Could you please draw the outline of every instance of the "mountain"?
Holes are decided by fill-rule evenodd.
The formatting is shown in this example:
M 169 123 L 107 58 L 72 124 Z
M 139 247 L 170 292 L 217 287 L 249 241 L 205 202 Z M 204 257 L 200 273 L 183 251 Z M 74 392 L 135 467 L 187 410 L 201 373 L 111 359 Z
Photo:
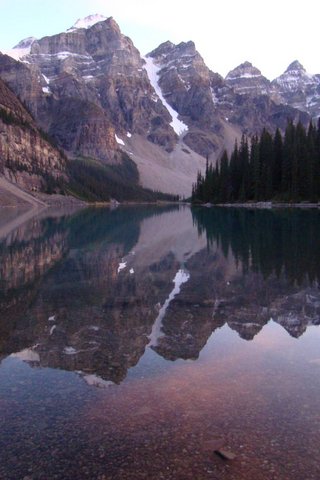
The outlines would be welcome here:
M 277 127 L 284 129 L 288 118 L 308 123 L 310 112 L 296 95 L 286 93 L 290 81 L 269 82 L 252 63 L 246 62 L 230 72 L 225 79 L 208 68 L 192 41 L 175 44 L 168 41 L 162 44 L 143 58 L 131 40 L 123 34 L 114 19 L 94 14 L 78 21 L 65 32 L 38 40 L 32 37 L 22 41 L 5 55 L 0 55 L 0 77 L 29 111 L 37 126 L 47 133 L 72 162 L 81 162 L 81 168 L 86 168 L 85 162 L 98 162 L 109 170 L 125 169 L 129 158 L 131 171 L 135 171 L 133 183 L 153 190 L 189 196 L 198 171 L 205 168 L 206 156 L 214 162 L 225 148 L 231 152 L 235 141 L 244 133 L 250 135 L 259 132 L 264 127 L 274 131 Z M 314 113 L 317 108 L 316 102 L 317 88 L 309 82 L 306 95 Z M 125 180 L 130 184 L 130 174 Z M 311 89 L 314 94 L 310 101 Z
M 262 75 L 260 70 L 253 66 L 250 62 L 246 61 L 228 73 L 225 79 L 227 85 L 233 89 L 235 93 L 244 94 L 248 94 L 253 96 L 264 95 L 268 95 L 270 92 L 270 82 L 267 78 Z
M 5 56 L 0 59 L 0 76 L 21 99 L 42 127 L 71 158 L 90 157 L 112 166 L 121 163 L 121 149 L 129 154 L 137 166 L 140 176 L 140 182 L 143 186 L 173 193 L 188 194 L 198 170 L 204 168 L 205 160 L 195 153 L 191 152 L 180 145 L 178 136 L 170 124 L 171 116 L 149 81 L 144 61 L 130 39 L 121 34 L 119 27 L 113 19 L 109 18 L 86 28 L 73 28 L 67 32 L 37 40 L 31 40 L 17 46 L 19 51 L 27 44 L 19 63 Z
M 272 83 L 273 87 L 277 90 L 283 103 L 288 104 L 300 110 L 307 112 L 311 117 L 316 118 L 320 116 L 320 74 L 312 75 L 306 72 L 303 66 L 297 61 L 293 61 L 288 67 L 284 73 L 275 79 Z
M 183 141 L 191 148 L 201 155 L 205 156 L 219 152 L 223 144 L 229 141 L 233 143 L 235 138 L 241 131 L 235 126 L 229 126 L 217 105 L 213 88 L 223 87 L 223 78 L 210 71 L 197 51 L 193 42 L 182 43 L 175 45 L 170 42 L 165 42 L 146 56 L 148 73 L 151 80 L 156 78 L 155 90 L 161 91 L 163 101 L 171 107 L 180 119 L 180 131 L 184 133 Z
M 308 116 L 298 110 L 283 104 L 279 106 L 268 93 L 271 89 L 270 82 L 262 76 L 260 71 L 247 62 L 241 65 L 234 70 L 224 79 L 218 74 L 211 71 L 205 64 L 203 59 L 197 51 L 193 42 L 183 42 L 177 45 L 170 42 L 165 42 L 146 56 L 149 77 L 156 90 L 161 92 L 163 102 L 173 109 L 175 116 L 181 122 L 177 127 L 178 131 L 183 132 L 183 141 L 192 149 L 204 157 L 208 156 L 213 160 L 219 157 L 224 148 L 230 150 L 234 143 L 235 139 L 240 137 L 242 133 L 253 134 L 265 127 L 272 130 L 278 127 L 284 130 L 288 118 L 295 120 L 301 119 L 305 124 L 308 120 Z
M 260 70 L 247 61 L 237 67 L 228 73 L 225 79 L 227 85 L 240 95 L 248 95 L 252 97 L 256 97 L 260 95 L 266 95 L 274 102 L 282 107 L 287 106 L 309 114 L 313 118 L 319 117 L 320 113 L 320 74 L 313 75 L 308 73 L 299 61 L 295 60 L 288 67 L 284 73 L 271 82 L 261 74 Z
M 170 150 L 175 140 L 175 134 L 168 124 L 170 118 L 161 103 L 157 104 L 152 98 L 153 92 L 143 67 L 143 61 L 130 39 L 121 34 L 118 25 L 110 18 L 105 21 L 96 23 L 88 28 L 73 28 L 67 32 L 33 41 L 30 46 L 30 52 L 22 58 L 37 75 L 37 80 L 41 87 L 41 92 L 31 98 L 16 85 L 12 85 L 17 93 L 23 97 L 31 111 L 55 139 L 69 152 L 90 156 L 111 162 L 115 160 L 117 145 L 115 134 L 122 136 L 128 132 L 141 134 L 149 129 L 153 140 Z M 163 116 L 162 122 L 155 121 Z

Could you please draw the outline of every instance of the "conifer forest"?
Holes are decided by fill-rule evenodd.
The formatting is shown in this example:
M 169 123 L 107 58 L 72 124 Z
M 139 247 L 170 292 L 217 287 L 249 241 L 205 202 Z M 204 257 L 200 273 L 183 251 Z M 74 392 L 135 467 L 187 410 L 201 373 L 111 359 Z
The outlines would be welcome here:
M 192 189 L 192 203 L 219 203 L 275 201 L 282 202 L 316 202 L 320 200 L 320 120 L 316 126 L 311 121 L 307 129 L 300 122 L 296 124 L 289 120 L 283 135 L 278 128 L 273 135 L 264 128 L 260 136 L 256 135 L 249 138 L 243 134 L 239 145 L 237 141 L 230 156 L 224 151 L 219 161 L 214 165 L 207 163 L 205 174 L 198 173 L 197 180 Z

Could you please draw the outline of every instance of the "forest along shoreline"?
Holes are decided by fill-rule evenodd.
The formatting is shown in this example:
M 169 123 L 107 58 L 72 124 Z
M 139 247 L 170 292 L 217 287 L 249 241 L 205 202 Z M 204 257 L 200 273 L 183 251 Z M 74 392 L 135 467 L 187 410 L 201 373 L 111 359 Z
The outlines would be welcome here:
M 224 203 L 214 204 L 210 203 L 200 204 L 193 204 L 193 207 L 200 207 L 213 208 L 217 207 L 238 208 L 252 208 L 263 209 L 284 208 L 286 209 L 291 208 L 308 209 L 310 208 L 315 209 L 320 209 L 320 203 L 303 202 L 299 203 L 289 203 L 273 202 L 258 202 L 236 203 Z

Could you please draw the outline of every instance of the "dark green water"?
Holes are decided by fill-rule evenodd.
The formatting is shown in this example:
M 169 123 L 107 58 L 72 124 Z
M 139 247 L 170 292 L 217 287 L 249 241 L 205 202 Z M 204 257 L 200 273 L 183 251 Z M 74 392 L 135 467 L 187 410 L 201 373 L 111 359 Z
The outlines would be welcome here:
M 249 479 L 313 480 L 320 478 L 318 447 L 320 440 L 320 290 L 320 215 L 317 211 L 222 209 L 190 209 L 186 207 L 122 207 L 116 210 L 88 209 L 69 215 L 52 214 L 32 219 L 0 241 L 0 480 L 71 479 Z M 221 444 L 237 455 L 233 461 L 224 461 L 213 452 Z

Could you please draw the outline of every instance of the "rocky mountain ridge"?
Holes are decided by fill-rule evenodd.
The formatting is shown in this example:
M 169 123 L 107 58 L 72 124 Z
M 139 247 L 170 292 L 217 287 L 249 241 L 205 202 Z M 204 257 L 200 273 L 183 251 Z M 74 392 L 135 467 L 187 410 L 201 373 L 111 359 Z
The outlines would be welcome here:
M 318 118 L 320 113 L 320 74 L 312 75 L 306 72 L 303 66 L 297 61 L 293 61 L 288 67 L 285 72 L 273 81 L 272 84 L 278 91 L 283 103 L 287 103 L 298 109 L 305 111 L 313 118 Z
M 127 153 L 138 169 L 140 182 L 143 186 L 170 193 L 189 194 L 197 172 L 205 168 L 205 157 L 215 161 L 224 148 L 231 150 L 236 138 L 240 138 L 242 133 L 253 134 L 265 127 L 273 130 L 278 127 L 284 130 L 288 118 L 305 123 L 320 110 L 319 76 L 309 76 L 296 63 L 282 76 L 272 82 L 265 78 L 257 68 L 246 62 L 230 72 L 225 79 L 208 68 L 192 41 L 177 44 L 165 42 L 143 58 L 130 39 L 122 34 L 114 19 L 95 15 L 77 21 L 75 25 L 65 32 L 38 40 L 31 37 L 22 41 L 6 55 L 0 55 L 0 77 L 31 112 L 37 124 L 52 137 L 69 158 L 91 158 L 109 165 L 122 164 L 121 150 Z

